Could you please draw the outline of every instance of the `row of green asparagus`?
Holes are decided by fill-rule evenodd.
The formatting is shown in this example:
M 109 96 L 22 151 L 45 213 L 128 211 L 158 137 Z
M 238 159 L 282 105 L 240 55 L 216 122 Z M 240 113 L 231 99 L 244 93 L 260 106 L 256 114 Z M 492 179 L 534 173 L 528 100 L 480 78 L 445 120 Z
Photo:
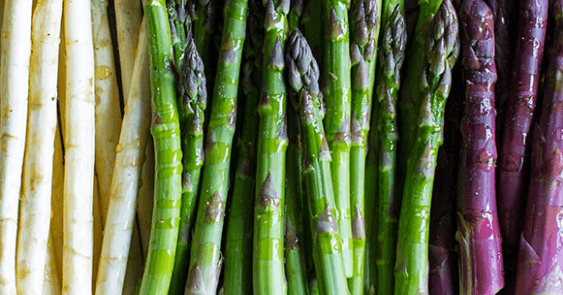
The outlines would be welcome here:
M 154 113 L 152 128 L 156 159 L 155 200 L 151 238 L 140 294 L 217 294 L 223 272 L 222 291 L 227 294 L 393 294 L 427 293 L 429 216 L 436 156 L 441 143 L 444 107 L 450 90 L 451 72 L 459 50 L 456 14 L 450 1 L 433 0 L 421 1 L 415 36 L 408 50 L 406 86 L 399 87 L 407 42 L 403 0 L 310 1 L 268 0 L 227 0 L 223 7 L 222 34 L 214 77 L 210 108 L 206 108 L 209 77 L 213 10 L 219 5 L 213 0 L 193 2 L 187 0 L 145 1 L 144 6 L 150 50 L 152 98 Z M 322 29 L 313 18 L 318 9 L 322 10 Z M 231 172 L 231 156 L 235 157 L 235 171 Z M 399 95 L 402 117 L 397 118 Z M 236 128 L 242 128 L 234 146 Z M 224 235 L 224 256 L 220 253 Z M 234 182 L 229 193 L 231 177 Z

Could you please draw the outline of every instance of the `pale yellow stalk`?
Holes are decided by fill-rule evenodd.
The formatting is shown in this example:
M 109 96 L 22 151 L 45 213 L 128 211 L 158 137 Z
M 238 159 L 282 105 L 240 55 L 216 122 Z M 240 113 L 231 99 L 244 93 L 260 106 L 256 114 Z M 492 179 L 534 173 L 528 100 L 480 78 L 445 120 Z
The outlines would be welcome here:
M 59 37 L 62 12 L 62 0 L 46 0 L 37 3 L 33 13 L 32 26 L 32 51 L 30 64 L 28 122 L 26 145 L 27 146 L 24 158 L 23 178 L 18 235 L 16 276 L 17 293 L 24 295 L 41 295 L 42 291 L 51 213 L 51 190 L 53 166 L 54 142 L 57 123 L 57 77 L 60 35 Z
M 64 236 L 62 294 L 77 294 L 84 295 L 91 294 L 92 286 L 93 225 L 93 196 L 95 141 L 95 105 L 94 82 L 94 58 L 92 36 L 91 9 L 89 1 L 79 0 L 64 0 L 65 41 L 66 53 L 66 89 L 64 146 L 65 150 L 64 209 Z
M 32 0 L 7 0 L 4 4 L 1 32 L 2 53 L 0 64 L 0 83 L 2 87 L 0 93 L 1 106 L 0 111 L 0 246 L 0 295 L 11 295 L 16 294 L 16 247 L 19 201 L 26 133 L 29 72 L 31 45 L 31 30 Z
M 111 188 L 110 203 L 107 217 L 98 277 L 96 287 L 96 295 L 122 294 L 123 286 L 135 217 L 136 198 L 140 184 L 141 169 L 144 159 L 150 121 L 150 98 L 148 62 L 148 52 L 146 34 L 143 26 L 140 35 L 131 87 L 129 92 L 130 96 L 127 100 L 120 138 L 117 148 L 117 154 Z
M 57 270 L 57 266 L 55 260 L 55 254 L 52 240 L 53 239 L 49 238 L 48 243 L 48 248 L 45 265 L 43 284 L 42 293 L 44 295 L 61 295 L 61 284 L 59 275 Z
M 113 55 L 113 47 L 107 11 L 108 7 L 108 0 L 92 0 L 92 28 L 94 48 L 95 68 L 95 86 L 96 106 L 95 110 L 96 122 L 96 145 L 95 170 L 98 180 L 98 187 L 100 199 L 102 218 L 102 225 L 106 218 L 108 209 L 111 183 L 117 145 L 121 128 L 121 113 L 119 99 L 119 93 Z
M 137 48 L 139 33 L 139 29 L 141 25 L 142 17 L 142 10 L 141 1 L 137 0 L 115 0 L 114 3 L 116 23 L 116 28 L 118 44 L 119 55 L 121 74 L 121 79 L 124 97 L 126 100 L 129 96 L 129 90 L 131 86 L 132 75 L 135 59 L 135 49 Z

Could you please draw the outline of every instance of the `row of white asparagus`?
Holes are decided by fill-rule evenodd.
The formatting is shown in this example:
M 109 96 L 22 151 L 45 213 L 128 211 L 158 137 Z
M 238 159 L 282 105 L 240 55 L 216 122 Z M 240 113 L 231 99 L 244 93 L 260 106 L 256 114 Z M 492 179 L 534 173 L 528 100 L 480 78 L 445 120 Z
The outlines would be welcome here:
M 71 294 L 132 294 L 142 275 L 142 267 L 150 233 L 154 171 L 154 158 L 150 133 L 150 98 L 147 43 L 142 17 L 141 3 L 137 0 L 115 0 L 116 24 L 122 87 L 125 109 L 122 117 L 106 0 L 0 0 L 1 33 L 0 54 L 0 98 L 1 102 L 0 137 L 0 295 Z

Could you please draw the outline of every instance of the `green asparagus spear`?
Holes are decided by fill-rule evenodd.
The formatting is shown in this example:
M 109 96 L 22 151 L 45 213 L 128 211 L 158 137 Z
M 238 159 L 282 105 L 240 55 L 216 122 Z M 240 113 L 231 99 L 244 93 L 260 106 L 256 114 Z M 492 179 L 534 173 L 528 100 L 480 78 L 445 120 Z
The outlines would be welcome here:
M 172 277 L 169 294 L 183 294 L 189 263 L 189 240 L 195 217 L 196 204 L 200 179 L 200 174 L 204 159 L 203 142 L 203 131 L 204 113 L 207 101 L 206 79 L 204 73 L 204 65 L 196 48 L 191 32 L 188 31 L 185 41 L 186 46 L 182 50 L 183 54 L 175 60 L 176 69 L 179 75 L 178 92 L 178 102 L 180 117 L 180 124 L 182 136 L 183 163 L 182 186 L 182 199 L 180 215 L 180 227 Z M 176 46 L 174 52 L 177 57 Z
M 201 56 L 205 66 L 208 69 L 214 68 L 215 64 L 212 52 L 213 36 L 215 29 L 215 23 L 216 13 L 223 7 L 218 7 L 217 0 L 190 0 L 196 2 L 195 5 L 189 7 L 191 11 L 186 11 L 186 13 L 190 13 L 194 15 L 193 25 L 195 42 L 197 49 Z M 185 0 L 172 0 L 175 1 L 187 1 Z M 209 77 L 209 78 L 213 79 L 214 77 Z
M 367 136 L 369 129 L 372 102 L 373 86 L 375 78 L 375 68 L 381 9 L 381 0 L 355 0 L 352 4 L 350 21 L 351 35 L 351 45 L 350 49 L 352 69 L 352 100 L 350 167 L 350 187 L 353 245 L 353 276 L 348 281 L 351 293 L 360 295 L 364 293 L 364 273 L 365 243 L 366 235 L 364 217 L 364 197 L 365 171 L 367 148 Z
M 266 8 L 263 64 L 262 73 L 262 91 L 258 111 L 260 118 L 257 149 L 256 194 L 254 218 L 254 236 L 253 285 L 255 294 L 287 294 L 287 287 L 285 279 L 283 239 L 284 233 L 285 183 L 285 155 L 288 143 L 286 125 L 286 89 L 283 75 L 285 66 L 283 52 L 284 45 L 287 34 L 287 21 L 286 17 L 289 10 L 289 0 L 264 0 Z
M 377 288 L 379 294 L 393 294 L 394 280 L 393 272 L 395 261 L 397 242 L 397 233 L 399 206 L 395 195 L 396 187 L 397 143 L 398 139 L 397 100 L 400 83 L 400 73 L 403 62 L 407 36 L 406 27 L 403 11 L 403 1 L 390 0 L 385 2 L 382 28 L 383 32 L 379 54 L 379 60 L 377 84 L 379 105 L 380 105 L 378 131 L 380 143 L 379 158 L 379 192 L 377 216 L 378 222 L 377 244 L 379 248 L 377 260 L 378 276 Z
M 248 37 L 243 50 L 244 66 L 242 72 L 242 93 L 245 101 L 244 112 L 238 116 L 243 119 L 241 136 L 238 145 L 238 161 L 229 213 L 227 219 L 225 254 L 225 267 L 223 284 L 225 295 L 239 295 L 252 294 L 252 271 L 254 206 L 256 151 L 256 145 L 259 119 L 257 110 L 260 93 L 258 88 L 261 82 L 262 52 L 261 54 L 262 43 L 263 13 L 258 4 L 258 0 L 249 0 L 248 4 L 249 14 L 247 20 Z
M 205 151 L 206 153 L 197 218 L 191 252 L 190 264 L 185 294 L 216 294 L 217 287 L 222 261 L 220 251 L 224 215 L 229 183 L 229 175 L 231 147 L 235 129 L 236 107 L 236 102 L 242 50 L 244 43 L 246 26 L 247 0 L 231 0 L 226 2 L 224 12 L 224 24 L 216 78 L 215 81 L 209 127 L 207 134 Z
M 286 183 L 285 248 L 286 265 L 285 267 L 288 284 L 288 295 L 298 294 L 309 295 L 309 290 L 307 279 L 306 259 L 307 255 L 304 243 L 305 239 L 304 222 L 302 213 L 306 209 L 303 205 L 304 199 L 302 177 L 302 156 L 303 152 L 298 113 L 298 102 L 295 97 L 291 97 L 287 107 L 288 142 L 286 168 Z M 291 1 L 291 6 L 288 16 L 289 31 L 291 32 L 300 25 L 303 8 L 303 0 Z
M 309 212 L 311 220 L 311 227 L 316 276 L 321 294 L 348 294 L 343 264 L 341 240 L 335 218 L 335 206 L 330 169 L 330 154 L 324 131 L 321 112 L 322 96 L 318 84 L 319 70 L 308 44 L 300 31 L 296 28 L 290 37 L 286 54 L 286 62 L 288 69 L 288 80 L 293 90 L 298 96 L 300 104 L 300 122 L 302 130 L 304 152 L 303 157 L 303 174 L 309 206 Z
M 397 251 L 395 269 L 395 294 L 428 294 L 428 246 L 430 211 L 433 181 L 438 150 L 443 141 L 443 127 L 445 103 L 451 88 L 451 69 L 457 59 L 459 51 L 458 24 L 456 13 L 450 0 L 444 0 L 429 27 L 429 31 L 424 62 L 421 73 L 421 88 L 426 94 L 422 102 L 412 152 L 409 157 L 399 223 Z
M 400 112 L 399 131 L 401 138 L 399 145 L 399 155 L 410 155 L 414 144 L 418 118 L 418 114 L 422 103 L 426 95 L 421 84 L 421 74 L 424 64 L 426 56 L 425 50 L 427 39 L 431 38 L 428 34 L 432 34 L 430 25 L 443 0 L 418 0 L 419 10 L 418 17 L 412 37 L 414 36 L 409 43 L 407 53 L 406 76 L 402 85 L 401 84 L 399 111 Z M 400 175 L 398 185 L 400 188 L 404 187 L 405 176 L 407 169 L 407 156 L 403 156 L 399 158 L 399 171 Z M 400 205 L 402 192 L 399 192 L 398 199 Z
M 306 2 L 304 6 L 303 17 L 302 15 L 303 32 L 310 46 L 314 56 L 317 61 L 323 61 L 323 32 L 324 30 L 322 21 L 319 21 L 319 16 L 322 15 L 322 6 L 323 0 L 305 0 Z M 318 65 L 322 70 L 322 63 Z M 292 28 L 291 32 L 294 30 Z
M 181 200 L 181 190 L 182 156 L 179 121 L 176 98 L 175 77 L 170 61 L 172 57 L 171 53 L 172 44 L 168 16 L 164 0 L 144 0 L 143 7 L 145 14 L 148 40 L 150 49 L 150 67 L 151 93 L 154 115 L 151 130 L 154 140 L 156 169 L 155 178 L 155 190 L 153 218 L 149 248 L 141 285 L 140 294 L 167 294 L 171 278 L 176 249 Z
M 348 24 L 348 12 L 349 0 L 323 0 L 323 20 L 325 29 L 323 53 L 324 59 L 324 80 L 327 86 L 322 90 L 326 100 L 327 112 L 324 122 L 327 139 L 332 156 L 331 169 L 335 201 L 336 201 L 336 218 L 342 241 L 342 248 L 346 277 L 352 277 L 353 267 L 353 251 L 352 230 L 350 208 L 350 149 L 351 83 L 351 71 Z

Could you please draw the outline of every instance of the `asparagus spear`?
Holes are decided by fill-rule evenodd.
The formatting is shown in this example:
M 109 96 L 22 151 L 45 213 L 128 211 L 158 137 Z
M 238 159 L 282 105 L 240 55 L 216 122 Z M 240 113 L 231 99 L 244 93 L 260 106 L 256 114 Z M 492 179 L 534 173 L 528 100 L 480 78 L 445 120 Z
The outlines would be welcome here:
M 169 294 L 183 294 L 188 270 L 189 254 L 189 238 L 195 218 L 195 211 L 200 178 L 200 174 L 204 159 L 203 142 L 203 132 L 204 112 L 206 108 L 207 93 L 203 62 L 196 48 L 188 18 L 185 11 L 185 3 L 181 2 L 175 9 L 176 13 L 170 20 L 173 41 L 177 40 L 174 45 L 175 67 L 179 80 L 177 85 L 178 93 L 178 101 L 183 154 L 182 161 L 183 168 L 182 177 L 182 196 L 180 216 L 180 225 L 173 272 Z M 169 8 L 168 12 L 175 11 Z
M 302 20 L 303 26 L 303 32 L 310 46 L 314 56 L 317 61 L 323 61 L 323 33 L 324 31 L 323 26 L 323 22 L 318 20 L 318 16 L 322 14 L 323 2 L 320 0 L 305 0 Z M 322 63 L 318 65 L 322 70 Z
M 0 72 L 1 104 L 4 114 L 0 120 L 0 140 L 2 147 L 0 153 L 0 212 L 0 294 L 16 295 L 16 255 L 19 202 L 26 136 L 28 104 L 29 66 L 31 50 L 32 14 L 33 1 L 29 0 L 25 1 L 5 0 L 3 13 L 7 16 L 2 21 L 1 34 L 2 49 Z
M 563 161 L 563 143 L 561 139 L 561 130 L 563 130 L 563 90 L 563 77 L 561 73 L 563 69 L 563 0 L 556 0 L 551 2 L 550 10 L 553 17 L 553 28 L 547 56 L 549 56 L 544 85 L 544 98 L 538 124 L 535 125 L 532 150 L 532 167 L 530 184 L 523 229 L 520 239 L 520 246 L 516 282 L 515 295 L 534 294 L 563 294 L 563 288 L 561 284 L 561 268 L 563 264 L 563 256 L 560 250 L 562 245 L 563 219 L 563 192 L 561 188 Z
M 303 152 L 302 137 L 300 131 L 301 128 L 299 123 L 298 104 L 296 97 L 290 97 L 291 104 L 287 108 L 288 143 L 286 167 L 287 174 L 286 179 L 285 252 L 286 263 L 285 267 L 288 284 L 288 294 L 298 294 L 309 295 L 309 289 L 307 279 L 307 268 L 306 264 L 307 252 L 304 227 L 303 213 L 307 207 L 303 206 L 304 196 L 302 177 L 302 162 Z M 289 30 L 292 31 L 300 25 L 301 18 L 303 7 L 303 0 L 293 1 L 288 16 Z
M 256 160 L 256 143 L 258 132 L 258 114 L 257 110 L 259 98 L 259 86 L 261 82 L 261 73 L 262 61 L 261 54 L 262 42 L 263 12 L 256 0 L 248 0 L 249 14 L 247 20 L 248 37 L 243 50 L 245 62 L 242 72 L 242 92 L 245 103 L 244 112 L 238 116 L 244 118 L 241 135 L 238 144 L 238 162 L 234 180 L 232 199 L 227 217 L 225 256 L 225 267 L 223 284 L 225 295 L 243 295 L 252 293 L 252 260 L 253 248 L 252 244 L 254 213 L 255 172 Z
M 451 86 L 451 69 L 457 59 L 459 48 L 457 16 L 450 0 L 445 0 L 430 24 L 424 63 L 422 68 L 421 87 L 426 93 L 421 105 L 414 143 L 409 159 L 399 223 L 397 251 L 395 269 L 395 294 L 428 294 L 428 243 L 429 221 L 432 189 L 437 153 L 443 139 L 443 119 L 445 103 L 449 94 Z
M 348 281 L 351 293 L 356 294 L 363 294 L 364 259 L 365 247 L 364 196 L 365 168 L 367 148 L 367 135 L 369 131 L 373 88 L 375 77 L 375 70 L 377 46 L 382 0 L 357 0 L 352 3 L 350 25 L 352 34 L 350 51 L 352 68 L 351 72 L 352 86 L 351 109 L 352 113 L 351 132 L 350 167 L 351 174 L 350 185 L 350 194 L 353 242 L 353 276 Z
M 463 51 L 463 72 L 465 87 L 465 110 L 461 125 L 462 137 L 458 183 L 458 231 L 455 236 L 460 245 L 460 294 L 476 294 L 491 295 L 496 294 L 504 286 L 503 267 L 500 233 L 496 208 L 495 177 L 496 154 L 495 131 L 494 85 L 497 79 L 495 60 L 494 18 L 491 10 L 483 0 L 465 0 L 460 10 L 462 31 Z
M 198 210 L 193 238 L 188 276 L 185 294 L 216 294 L 218 280 L 222 263 L 220 255 L 220 249 L 226 200 L 228 191 L 231 149 L 235 128 L 237 93 L 242 50 L 245 38 L 247 7 L 247 0 L 230 0 L 225 3 L 224 16 L 224 25 L 215 84 L 205 150 L 206 154 Z
M 529 158 L 531 137 L 529 134 L 534 114 L 540 77 L 540 65 L 542 60 L 547 23 L 548 0 L 537 1 L 523 0 L 520 3 L 520 21 L 518 27 L 517 40 L 512 67 L 508 105 L 504 122 L 505 126 L 499 168 L 499 198 L 498 202 L 499 210 L 499 219 L 503 241 L 504 251 L 507 255 L 507 278 L 513 278 L 516 271 L 515 264 L 521 230 L 523 210 L 527 194 L 529 177 Z M 507 287 L 511 288 L 512 283 Z
M 457 242 L 455 240 L 455 234 L 457 230 L 457 212 L 456 208 L 457 190 L 457 182 L 460 140 L 460 125 L 464 96 L 461 73 L 461 67 L 454 67 L 452 74 L 452 90 L 448 99 L 445 110 L 444 142 L 438 153 L 433 189 L 430 222 L 431 226 L 429 236 L 429 265 L 430 269 L 429 286 L 430 295 L 459 294 Z
M 168 16 L 164 0 L 143 0 L 143 7 L 145 14 L 145 22 L 150 50 L 149 54 L 151 89 L 151 98 L 154 112 L 154 116 L 151 128 L 155 147 L 155 184 L 153 217 L 149 248 L 141 287 L 140 294 L 167 294 L 169 288 L 175 255 L 177 242 L 181 195 L 182 152 L 181 147 L 180 130 L 175 87 L 176 80 L 170 63 L 172 43 Z
M 190 9 L 195 10 L 188 12 L 194 14 L 193 26 L 194 32 L 194 36 L 197 49 L 203 61 L 205 69 L 209 69 L 206 75 L 209 80 L 214 80 L 215 75 L 216 61 L 212 44 L 213 44 L 213 36 L 215 32 L 215 23 L 216 15 L 222 7 L 218 5 L 217 0 L 192 0 L 196 2 Z M 183 2 L 187 0 L 179 0 Z
M 303 174 L 309 206 L 309 212 L 311 220 L 311 228 L 315 267 L 320 294 L 348 294 L 343 263 L 341 241 L 335 219 L 334 200 L 330 167 L 330 155 L 323 127 L 320 106 L 322 102 L 322 95 L 319 90 L 318 82 L 319 70 L 310 48 L 300 31 L 296 28 L 290 37 L 286 54 L 286 62 L 288 69 L 288 80 L 300 103 L 300 122 L 302 131 L 304 151 L 303 168 Z
M 414 9 L 412 11 L 418 11 L 418 16 L 413 33 L 407 36 L 415 36 L 409 43 L 407 53 L 406 76 L 401 88 L 399 109 L 400 117 L 399 125 L 401 137 L 401 141 L 399 145 L 399 155 L 412 155 L 411 151 L 416 137 L 416 131 L 421 105 L 426 95 L 420 76 L 427 58 L 425 47 L 428 39 L 432 38 L 431 23 L 443 0 L 418 0 L 418 10 Z M 399 170 L 398 187 L 402 188 L 405 187 L 405 175 L 407 171 L 407 164 L 408 156 L 399 157 Z M 407 25 L 410 25 L 409 20 L 409 14 L 407 9 Z M 404 7 L 410 7 L 407 0 Z M 398 198 L 400 203 L 402 193 L 400 193 Z
M 256 193 L 254 220 L 254 241 L 253 278 L 254 294 L 287 294 L 284 267 L 284 249 L 279 246 L 283 244 L 284 224 L 285 192 L 285 154 L 287 147 L 286 110 L 286 92 L 283 74 L 285 68 L 283 50 L 287 32 L 287 23 L 286 16 L 289 10 L 289 0 L 276 1 L 269 0 L 263 1 L 266 11 L 264 44 L 263 48 L 262 89 L 258 111 L 260 118 L 257 148 Z
M 350 99 L 351 82 L 350 78 L 351 72 L 348 23 L 348 9 L 350 0 L 327 0 L 322 2 L 323 12 L 323 22 L 325 27 L 323 52 L 324 60 L 324 80 L 327 86 L 323 88 L 323 93 L 326 99 L 327 113 L 324 122 L 327 139 L 332 158 L 331 169 L 335 201 L 336 201 L 335 214 L 342 242 L 342 248 L 346 277 L 352 277 L 353 267 L 353 252 L 352 227 L 350 209 L 350 127 L 351 106 Z
M 397 233 L 399 204 L 395 196 L 396 186 L 396 173 L 398 130 L 397 113 L 397 100 L 400 83 L 400 71 L 403 63 L 407 37 L 403 11 L 403 1 L 386 1 L 383 14 L 383 34 L 379 59 L 377 87 L 379 104 L 379 126 L 378 130 L 379 144 L 379 192 L 377 216 L 378 220 L 377 243 L 379 247 L 377 261 L 378 275 L 377 288 L 379 294 L 393 294 L 394 279 L 393 272 L 397 243 Z

